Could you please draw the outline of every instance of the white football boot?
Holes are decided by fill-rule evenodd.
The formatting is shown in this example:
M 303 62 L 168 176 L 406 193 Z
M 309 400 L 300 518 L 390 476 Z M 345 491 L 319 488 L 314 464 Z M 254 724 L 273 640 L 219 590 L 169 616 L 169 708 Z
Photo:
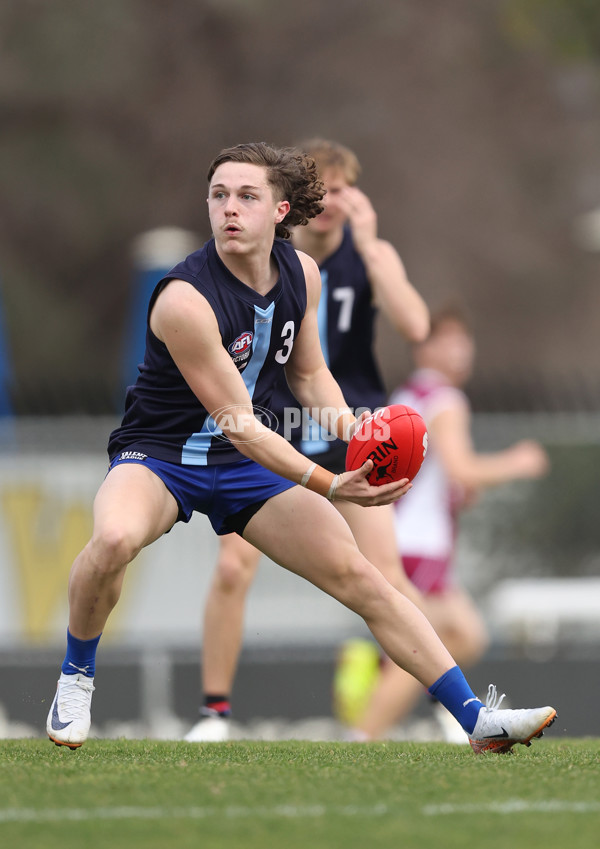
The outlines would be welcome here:
M 196 743 L 209 742 L 223 742 L 229 740 L 231 728 L 231 721 L 229 717 L 223 716 L 214 711 L 209 714 L 202 716 L 184 737 L 184 741 Z M 211 710 L 204 708 L 204 711 Z
M 534 709 L 502 710 L 498 709 L 505 695 L 498 697 L 496 686 L 490 683 L 486 703 L 480 710 L 474 730 L 469 736 L 469 741 L 474 752 L 478 754 L 488 751 L 496 753 L 507 753 L 517 742 L 529 747 L 532 739 L 541 737 L 544 730 L 554 722 L 557 714 L 556 710 L 549 706 Z
M 68 747 L 72 749 L 80 747 L 86 740 L 89 732 L 91 721 L 91 704 L 92 694 L 94 690 L 93 679 L 80 673 L 72 675 L 61 673 L 57 686 L 57 691 L 48 715 L 46 728 L 49 737 L 56 745 Z

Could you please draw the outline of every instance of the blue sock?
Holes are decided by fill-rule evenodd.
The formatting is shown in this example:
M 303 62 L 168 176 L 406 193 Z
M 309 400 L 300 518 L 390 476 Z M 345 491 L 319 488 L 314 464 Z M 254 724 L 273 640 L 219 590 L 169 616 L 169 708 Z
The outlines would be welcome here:
M 81 673 L 89 677 L 94 677 L 95 671 L 95 659 L 97 647 L 101 636 L 87 640 L 81 640 L 73 636 L 67 628 L 67 650 L 62 666 L 62 672 L 67 675 Z
M 473 732 L 482 703 L 473 693 L 459 667 L 455 666 L 442 675 L 427 691 L 440 702 L 453 715 L 468 734 Z

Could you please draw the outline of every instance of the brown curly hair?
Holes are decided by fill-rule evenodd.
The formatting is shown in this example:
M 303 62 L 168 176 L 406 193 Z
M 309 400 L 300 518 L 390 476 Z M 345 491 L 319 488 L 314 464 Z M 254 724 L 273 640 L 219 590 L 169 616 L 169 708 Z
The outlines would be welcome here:
M 215 158 L 209 166 L 207 177 L 210 182 L 217 167 L 226 162 L 236 162 L 254 164 L 264 167 L 267 172 L 267 179 L 273 190 L 274 196 L 279 200 L 287 200 L 290 204 L 290 209 L 284 220 L 276 225 L 275 235 L 280 238 L 288 239 L 290 235 L 290 228 L 299 225 L 304 225 L 312 218 L 316 217 L 323 209 L 321 201 L 325 193 L 325 188 L 319 177 L 315 161 L 309 156 L 294 148 L 278 148 L 264 142 L 239 144 L 222 150 Z

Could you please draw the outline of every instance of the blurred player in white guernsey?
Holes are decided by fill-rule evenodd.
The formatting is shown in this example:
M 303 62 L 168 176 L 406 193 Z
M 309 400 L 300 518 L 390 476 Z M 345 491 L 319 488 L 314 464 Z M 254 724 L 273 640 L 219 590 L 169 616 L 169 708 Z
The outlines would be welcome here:
M 541 446 L 532 441 L 522 441 L 503 451 L 485 454 L 476 452 L 471 441 L 470 404 L 462 388 L 471 376 L 475 353 L 474 338 L 460 309 L 449 306 L 432 317 L 430 335 L 426 341 L 412 346 L 416 369 L 405 383 L 392 394 L 389 402 L 408 405 L 421 413 L 428 427 L 429 443 L 427 458 L 413 484 L 410 496 L 394 505 L 397 544 L 406 573 L 424 596 L 422 608 L 452 655 L 464 669 L 481 659 L 488 645 L 487 629 L 469 594 L 457 584 L 454 566 L 458 512 L 472 502 L 483 488 L 519 479 L 541 477 L 549 467 L 547 457 Z M 381 679 L 371 703 L 358 725 L 357 737 L 367 739 L 382 737 L 394 723 L 406 716 L 423 692 L 422 688 L 400 670 L 398 675 L 389 669 L 387 680 Z M 446 711 L 439 711 L 446 740 L 467 743 L 467 736 Z

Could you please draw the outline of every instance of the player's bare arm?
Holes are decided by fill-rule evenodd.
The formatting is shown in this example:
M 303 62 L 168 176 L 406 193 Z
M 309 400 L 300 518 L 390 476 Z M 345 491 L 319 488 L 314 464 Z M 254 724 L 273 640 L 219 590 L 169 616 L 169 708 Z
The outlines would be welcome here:
M 329 369 L 324 359 L 319 338 L 318 321 L 318 307 L 321 291 L 321 280 L 318 267 L 312 258 L 300 251 L 296 251 L 304 268 L 307 291 L 307 305 L 300 330 L 297 334 L 291 354 L 286 365 L 286 378 L 293 394 L 303 407 L 310 409 L 313 416 L 317 410 L 322 411 L 319 419 L 320 423 L 328 432 L 338 435 L 348 441 L 354 431 L 356 419 L 349 409 L 339 386 Z
M 300 403 L 311 410 L 311 415 L 320 410 L 319 422 L 325 429 L 348 442 L 357 426 L 369 413 L 365 413 L 357 420 L 348 408 L 341 390 L 324 360 L 319 340 L 317 312 L 321 288 L 320 274 L 316 263 L 307 255 L 299 251 L 298 255 L 304 267 L 307 286 L 307 308 L 290 357 L 286 366 L 286 376 L 292 392 Z M 367 505 L 363 498 L 369 498 L 369 504 L 382 504 L 365 479 L 373 467 L 370 460 L 358 470 L 339 475 L 335 498 Z M 396 493 L 394 500 L 408 492 L 411 486 L 406 479 L 395 484 L 385 485 L 397 487 L 389 493 Z
M 470 412 L 466 403 L 457 398 L 455 404 L 442 411 L 434 418 L 429 427 L 431 438 L 449 477 L 456 482 L 468 488 L 483 488 L 497 485 L 521 478 L 539 478 L 548 471 L 548 461 L 546 453 L 540 445 L 532 441 L 520 442 L 504 450 L 488 453 L 475 452 L 471 437 Z
M 394 326 L 408 341 L 417 342 L 425 339 L 429 331 L 429 311 L 424 300 L 407 278 L 405 268 L 395 248 L 388 242 L 377 237 L 377 216 L 369 199 L 359 188 L 347 186 L 339 193 L 338 200 L 347 214 L 351 229 L 354 244 L 365 265 L 373 293 L 373 300 Z
M 318 307 L 321 290 L 321 279 L 317 265 L 307 254 L 297 251 L 304 268 L 307 287 L 307 308 L 291 354 L 286 367 L 286 378 L 293 394 L 303 407 L 310 409 L 312 417 L 318 417 L 320 425 L 329 432 L 348 442 L 361 421 L 370 415 L 368 410 L 357 419 L 347 405 L 339 385 L 333 376 L 324 359 L 319 339 L 318 320 Z

